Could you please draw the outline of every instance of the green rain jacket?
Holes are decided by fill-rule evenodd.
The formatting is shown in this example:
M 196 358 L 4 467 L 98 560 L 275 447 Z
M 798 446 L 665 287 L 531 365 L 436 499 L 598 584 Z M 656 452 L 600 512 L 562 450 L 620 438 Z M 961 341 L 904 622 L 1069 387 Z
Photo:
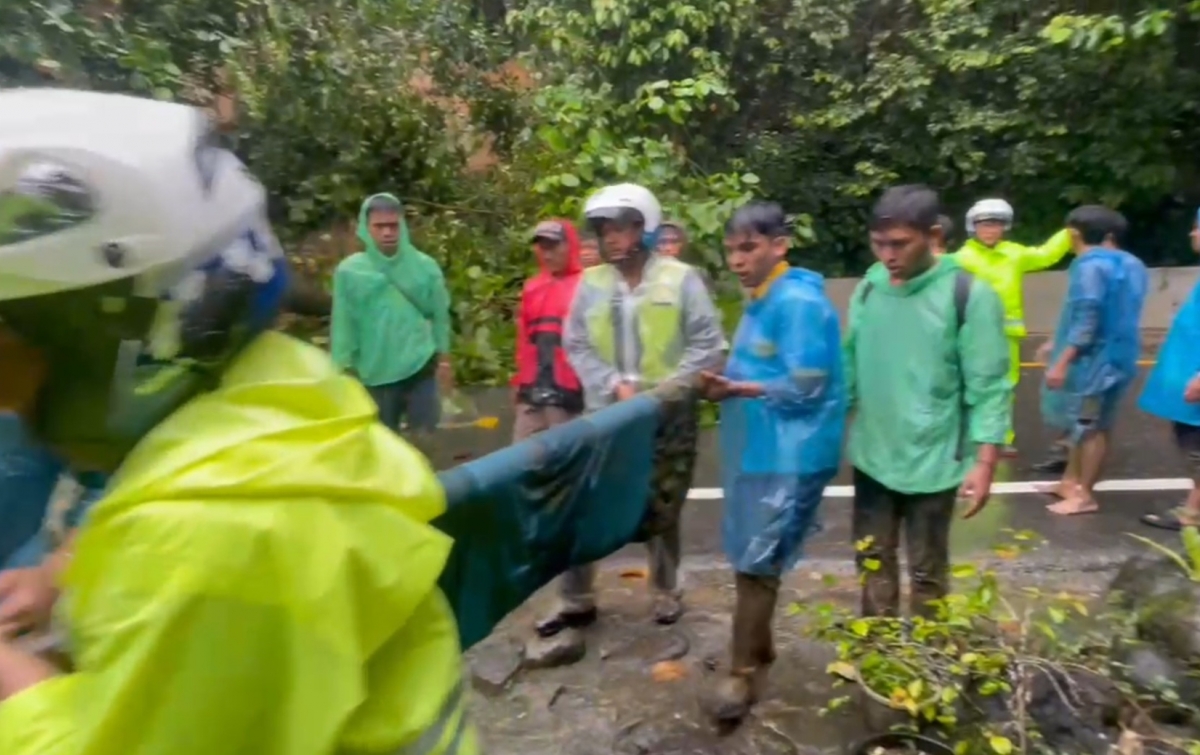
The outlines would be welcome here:
M 449 296 L 443 274 L 436 262 L 413 245 L 404 218 L 400 219 L 400 235 L 396 253 L 389 257 L 379 250 L 368 232 L 367 207 L 376 198 L 396 198 L 389 194 L 376 194 L 364 201 L 360 210 L 357 234 L 366 249 L 345 258 L 334 273 L 331 342 L 332 359 L 340 368 L 353 370 L 365 386 L 379 386 L 405 379 L 417 373 L 438 353 L 450 353 Z
M 853 416 L 848 451 L 852 465 L 894 491 L 904 493 L 934 493 L 958 486 L 972 463 L 977 444 L 1003 444 L 1008 429 L 1011 389 L 1008 373 L 1009 353 L 1001 301 L 987 282 L 972 280 L 960 328 L 955 298 L 956 279 L 963 273 L 952 257 L 942 257 L 930 270 L 902 284 L 893 285 L 883 264 L 872 266 L 851 299 L 844 352 L 847 387 Z

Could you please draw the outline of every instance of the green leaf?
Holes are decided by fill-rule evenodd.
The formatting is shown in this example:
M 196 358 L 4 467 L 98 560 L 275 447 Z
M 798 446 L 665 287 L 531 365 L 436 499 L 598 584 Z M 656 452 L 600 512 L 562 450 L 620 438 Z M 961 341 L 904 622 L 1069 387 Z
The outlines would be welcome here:
M 978 575 L 978 570 L 976 566 L 972 564 L 967 563 L 965 564 L 957 564 L 952 567 L 952 577 L 961 579 L 973 577 Z
M 756 174 L 752 173 L 746 173 L 741 175 L 741 182 L 748 185 L 758 185 L 760 182 L 760 178 Z
M 563 186 L 570 188 L 575 188 L 580 186 L 580 180 L 576 175 L 569 173 L 564 173 L 559 176 L 559 183 Z
M 666 104 L 663 98 L 657 95 L 652 97 L 647 101 L 647 105 L 653 112 L 661 112 L 664 108 Z
M 998 755 L 1009 755 L 1013 750 L 1013 743 L 1006 737 L 998 735 L 993 735 L 988 738 L 989 747 Z
M 870 625 L 865 619 L 857 619 L 850 623 L 849 627 L 852 633 L 860 637 L 866 637 L 870 631 Z

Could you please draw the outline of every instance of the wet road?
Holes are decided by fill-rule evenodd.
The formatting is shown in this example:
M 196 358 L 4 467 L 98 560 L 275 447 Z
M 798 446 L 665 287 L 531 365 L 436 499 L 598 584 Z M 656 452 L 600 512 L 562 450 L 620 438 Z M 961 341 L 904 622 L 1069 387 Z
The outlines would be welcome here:
M 1049 499 L 1034 493 L 999 493 L 976 519 L 957 523 L 954 532 L 954 547 L 958 557 L 986 554 L 1006 528 L 1036 531 L 1047 539 L 1050 546 L 1021 561 L 1022 568 L 1104 568 L 1143 546 L 1125 534 L 1134 533 L 1169 542 L 1175 535 L 1154 530 L 1139 523 L 1137 517 L 1149 510 L 1160 510 L 1181 501 L 1186 492 L 1178 489 L 1183 471 L 1175 452 L 1167 423 L 1139 412 L 1135 404 L 1148 367 L 1142 367 L 1138 382 L 1125 398 L 1104 478 L 1123 490 L 1099 493 L 1100 513 L 1074 517 L 1058 517 L 1044 511 Z M 721 503 L 716 431 L 703 432 L 692 497 L 683 516 L 685 560 L 698 569 L 719 563 Z M 1053 478 L 1032 472 L 1031 465 L 1043 459 L 1052 439 L 1040 422 L 1039 395 L 1042 367 L 1024 367 L 1017 395 L 1016 420 L 1020 457 L 1004 461 L 997 470 L 997 483 L 1024 483 Z M 851 553 L 848 488 L 850 472 L 844 468 L 832 484 L 835 488 L 823 505 L 825 531 L 811 541 L 808 551 L 809 558 L 848 566 Z M 497 415 L 501 424 L 494 430 L 463 429 L 449 432 L 435 462 L 440 466 L 498 449 L 507 443 L 512 431 L 502 392 L 496 396 L 479 396 L 476 402 L 479 413 Z M 1026 341 L 1024 359 L 1031 364 L 1042 337 L 1032 336 Z M 1152 359 L 1159 334 L 1147 333 L 1144 356 Z M 640 558 L 641 548 L 634 545 L 613 557 L 619 560 Z

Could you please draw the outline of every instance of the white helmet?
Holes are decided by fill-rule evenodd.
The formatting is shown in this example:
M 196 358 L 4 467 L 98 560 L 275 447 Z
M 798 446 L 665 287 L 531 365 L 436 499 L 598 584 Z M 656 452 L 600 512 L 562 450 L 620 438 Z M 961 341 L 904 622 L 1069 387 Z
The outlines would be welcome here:
M 605 187 L 592 194 L 585 203 L 585 216 L 591 224 L 601 220 L 627 217 L 631 213 L 635 213 L 643 224 L 644 242 L 648 248 L 654 248 L 654 240 L 662 223 L 662 211 L 660 203 L 652 192 L 643 186 L 630 183 L 625 183 Z
M 1014 217 L 1014 210 L 1006 200 L 993 198 L 981 200 L 973 205 L 966 214 L 966 224 L 968 233 L 975 234 L 975 223 L 986 221 L 999 221 L 1003 223 L 1005 230 L 1011 229 Z
M 125 96 L 66 90 L 18 89 L 0 93 L 0 301 L 96 285 L 133 277 L 139 290 L 153 292 L 172 269 L 233 235 L 265 210 L 265 192 L 232 153 L 216 146 L 204 113 L 189 106 Z
M 202 111 L 187 106 L 119 95 L 66 90 L 18 89 L 0 92 L 0 326 L 45 356 L 50 372 L 38 398 L 37 433 L 53 444 L 106 444 L 125 447 L 210 382 L 236 353 L 274 320 L 287 284 L 283 254 L 265 219 L 266 192 L 233 154 L 219 146 Z

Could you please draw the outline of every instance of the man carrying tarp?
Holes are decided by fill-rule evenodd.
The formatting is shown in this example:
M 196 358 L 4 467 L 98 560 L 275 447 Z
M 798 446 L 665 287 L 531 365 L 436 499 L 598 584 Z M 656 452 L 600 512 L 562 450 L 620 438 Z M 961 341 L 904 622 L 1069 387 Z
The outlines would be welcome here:
M 233 154 L 212 145 L 203 115 L 192 107 L 131 97 L 64 90 L 0 91 L 0 377 L 0 409 L 18 412 L 36 435 L 77 467 L 116 472 L 108 489 L 61 551 L 36 568 L 9 572 L 0 604 L 0 752 L 9 755 L 270 753 L 274 755 L 369 753 L 476 755 L 480 746 L 464 710 L 461 655 L 455 618 L 437 584 L 453 542 L 428 524 L 446 510 L 444 492 L 424 457 L 380 422 L 371 396 L 318 349 L 271 330 L 286 289 L 286 262 L 266 220 L 266 192 Z M 73 668 L 60 669 L 14 639 L 15 632 L 46 627 L 52 607 L 67 636 Z
M 597 410 L 678 378 L 696 378 L 701 371 L 718 367 L 724 340 L 715 308 L 698 273 L 680 261 L 654 253 L 663 214 L 657 198 L 643 186 L 630 184 L 608 186 L 592 195 L 585 204 L 585 217 L 600 239 L 605 264 L 586 270 L 575 294 L 564 335 L 565 350 L 583 385 L 587 410 Z M 650 581 L 655 594 L 654 617 L 661 624 L 675 623 L 683 612 L 677 580 L 680 552 L 678 511 L 690 483 L 697 431 L 695 413 L 691 411 L 678 428 L 660 428 L 660 437 L 676 452 L 664 455 L 663 463 L 678 465 L 658 479 L 655 500 L 674 510 L 662 517 L 661 533 L 649 539 Z M 561 579 L 561 606 L 537 624 L 538 634 L 545 637 L 593 623 L 597 614 L 594 591 L 595 566 L 586 564 L 569 570 Z
M 1045 269 L 1055 264 L 1071 251 L 1071 240 L 1066 230 L 1059 231 L 1040 247 L 1029 247 L 1003 238 L 1013 225 L 1014 209 L 1004 199 L 984 199 L 972 206 L 966 215 L 966 228 L 970 238 L 954 256 L 960 267 L 990 285 L 999 296 L 1004 307 L 1005 331 L 1008 340 L 1010 377 L 1014 390 L 1020 378 L 1021 343 L 1027 334 L 1024 315 L 1022 284 L 1025 274 Z M 1007 455 L 1015 455 L 1015 431 L 1012 426 L 1014 405 L 1010 410 L 1010 424 L 1004 450 Z

